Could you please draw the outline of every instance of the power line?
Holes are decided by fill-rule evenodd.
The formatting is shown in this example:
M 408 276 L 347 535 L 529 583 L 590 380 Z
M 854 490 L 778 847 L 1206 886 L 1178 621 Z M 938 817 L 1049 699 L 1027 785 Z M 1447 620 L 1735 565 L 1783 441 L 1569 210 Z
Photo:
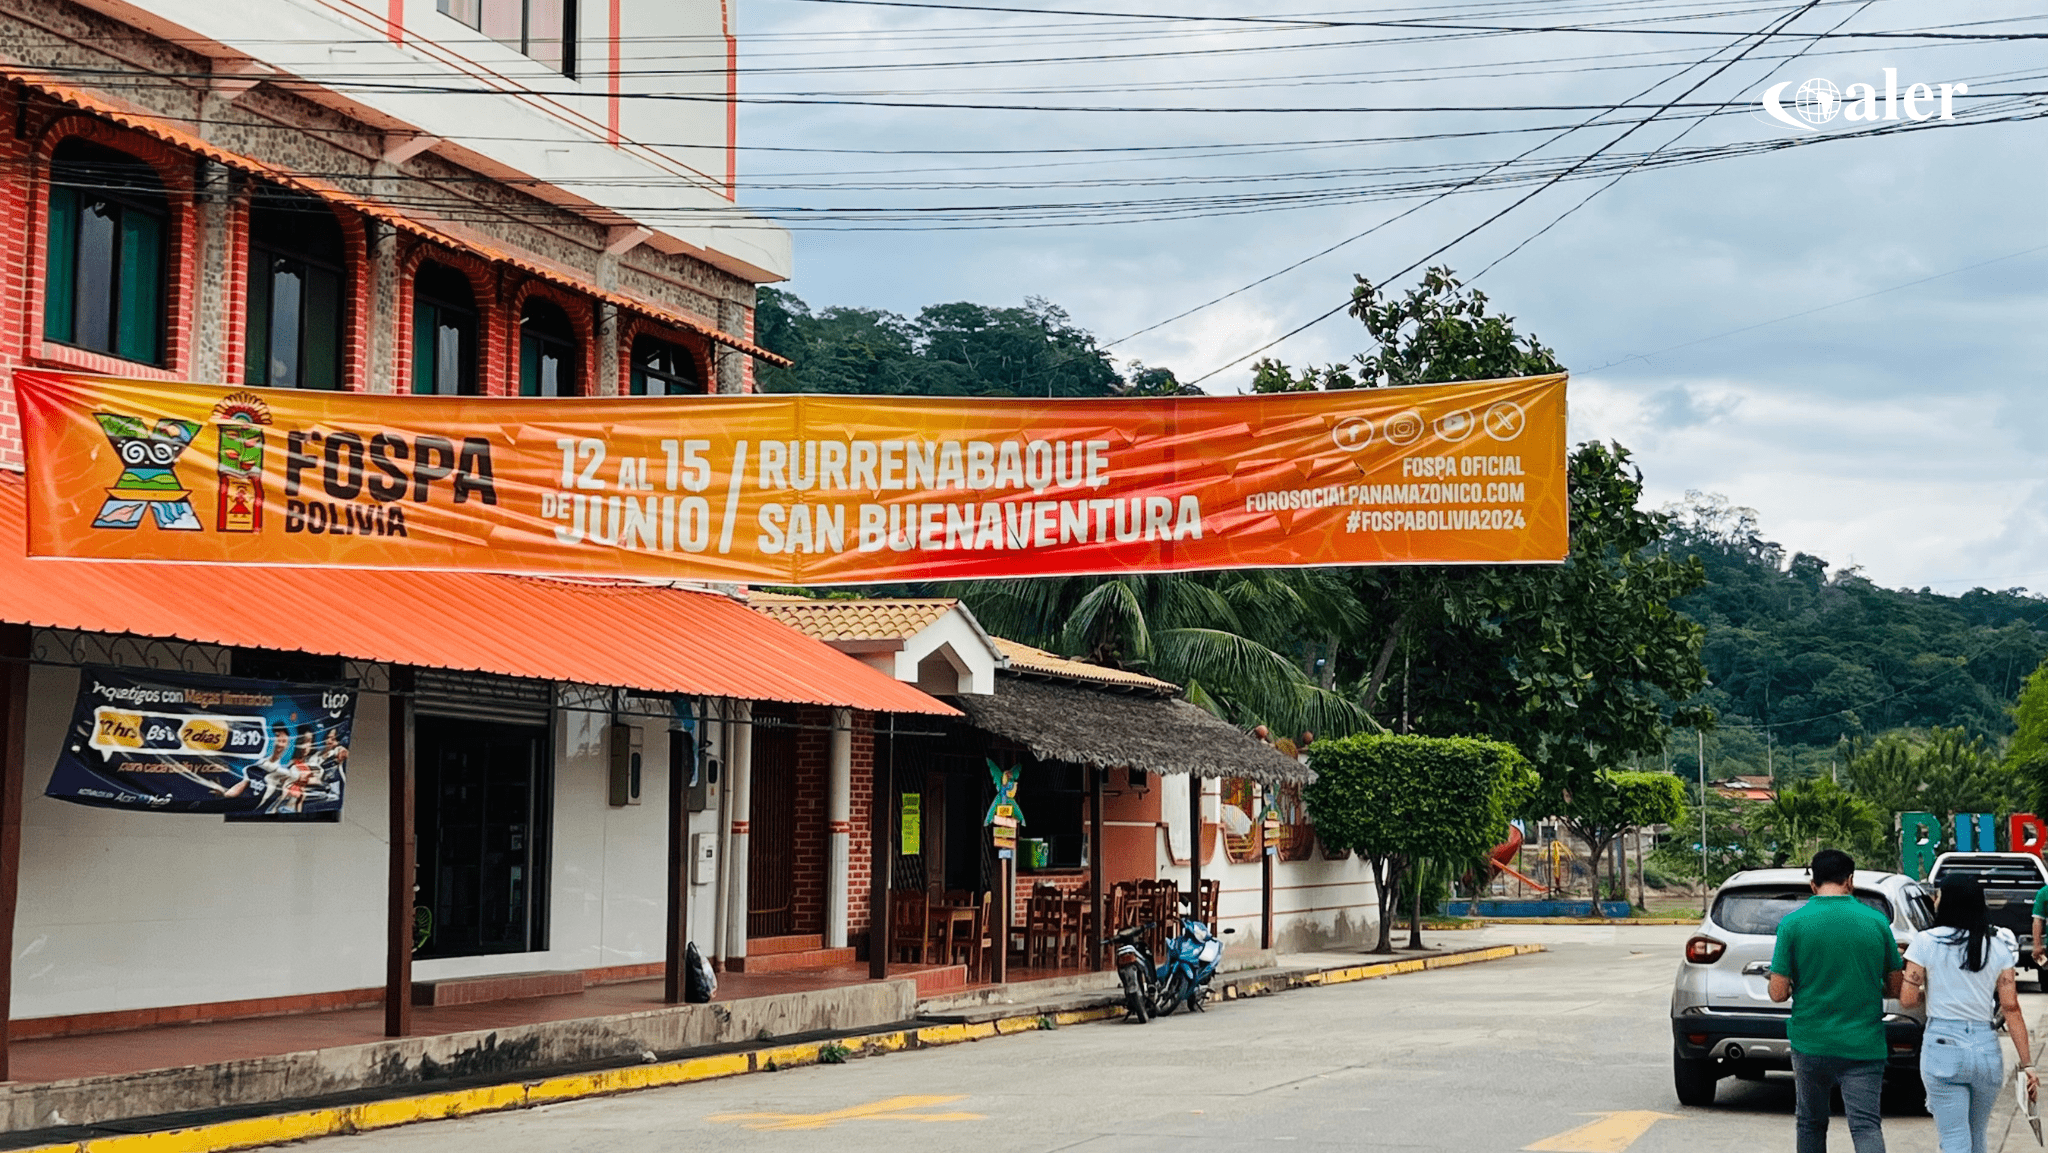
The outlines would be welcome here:
M 1590 126 L 1602 118 L 1605 112 L 1594 115 L 1533 146 L 1517 156 L 1494 165 L 1464 182 L 1441 192 L 1399 214 L 1352 235 L 1247 284 L 1108 343 L 1105 347 L 1112 347 L 1170 324 L 1260 286 L 1369 236 L 1441 200 L 1457 191 L 1468 188 L 1503 168 L 1518 162 L 1582 129 Z M 1677 74 L 1662 79 L 1627 99 L 1630 104 L 1699 65 L 1691 62 Z
M 1452 239 L 1382 282 L 1395 281 L 1537 196 L 1595 157 L 1616 145 L 1657 117 L 1653 116 L 1628 129 L 1584 159 Z M 1667 108 L 1711 81 L 1767 41 L 1777 32 L 1817 5 L 1821 0 L 1808 0 L 1807 4 L 1769 27 L 1749 46 L 1667 104 Z M 1347 300 L 1292 331 L 1202 375 L 1190 383 L 1197 384 L 1238 363 L 1268 349 L 1349 307 L 1351 302 Z M 1724 49 L 1716 48 L 1715 55 Z
M 1149 13 L 981 4 L 951 4 L 922 0 L 789 0 L 798 3 L 1042 15 L 1129 20 L 1243 23 L 1333 28 L 1358 27 L 1431 29 L 1512 34 L 1573 32 L 1639 34 L 1646 30 L 1625 21 L 1583 25 L 1474 25 L 1425 20 L 1335 20 L 1324 18 L 1225 16 L 1191 13 Z M 1936 39 L 1959 40 L 2048 39 L 2048 33 L 1979 34 L 1913 30 L 1895 30 L 1848 33 L 1799 33 L 1798 38 L 1843 39 Z M 1724 37 L 1731 34 L 1723 29 L 1647 29 L 1650 34 Z
M 1708 115 L 1696 118 L 1680 132 L 1662 144 L 1650 154 L 1593 191 L 1534 233 L 1482 268 L 1470 279 L 1475 282 L 1501 263 L 1509 259 L 1541 237 L 1642 166 L 1644 162 L 1666 151 L 1707 120 Z M 1838 31 L 1850 21 L 1867 10 L 1875 0 L 1868 0 L 1863 5 L 1845 16 L 1831 31 Z M 1794 60 L 1804 54 L 1814 41 L 1809 41 L 1793 54 Z M 1723 106 L 1724 111 L 1735 97 L 1731 97 Z

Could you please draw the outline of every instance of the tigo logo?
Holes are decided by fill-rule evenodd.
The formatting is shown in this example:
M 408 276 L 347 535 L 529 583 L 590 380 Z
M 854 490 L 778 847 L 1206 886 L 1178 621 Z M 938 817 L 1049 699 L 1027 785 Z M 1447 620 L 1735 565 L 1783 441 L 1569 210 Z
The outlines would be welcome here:
M 1786 81 L 1771 85 L 1760 98 L 1760 111 L 1778 124 L 1803 132 L 1814 132 L 1839 118 L 1847 122 L 1901 121 L 1921 122 L 1936 119 L 1954 121 L 1954 96 L 1968 94 L 1967 83 L 1910 84 L 1901 92 L 1896 68 L 1885 68 L 1882 94 L 1872 83 L 1854 82 L 1843 89 L 1827 78 L 1814 78 L 1801 83 Z

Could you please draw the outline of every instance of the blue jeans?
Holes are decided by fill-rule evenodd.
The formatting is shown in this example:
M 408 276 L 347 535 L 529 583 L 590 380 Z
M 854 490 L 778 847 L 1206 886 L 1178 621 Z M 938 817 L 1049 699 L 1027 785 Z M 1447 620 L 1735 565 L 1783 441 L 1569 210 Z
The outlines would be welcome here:
M 1839 1086 L 1855 1153 L 1886 1153 L 1881 1129 L 1880 1106 L 1885 1060 L 1860 1060 L 1795 1052 L 1791 1055 L 1795 1078 L 1797 1153 L 1826 1153 L 1832 1090 Z
M 1987 1153 L 1987 1128 L 1992 1109 L 2005 1080 L 2004 1058 L 1995 1030 L 1987 1022 L 1937 1018 L 1928 1020 L 1920 1060 L 1921 1076 L 1927 1091 L 1927 1103 L 1936 1125 L 1941 1153 Z

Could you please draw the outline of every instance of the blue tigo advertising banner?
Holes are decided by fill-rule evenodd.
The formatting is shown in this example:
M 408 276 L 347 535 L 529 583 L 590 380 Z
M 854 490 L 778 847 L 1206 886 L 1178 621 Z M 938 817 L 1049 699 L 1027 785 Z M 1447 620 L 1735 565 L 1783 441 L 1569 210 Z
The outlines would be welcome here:
M 137 672 L 86 666 L 65 743 L 45 794 L 88 806 L 155 811 L 293 817 L 341 809 L 355 701 L 353 685 L 304 685 L 170 672 Z

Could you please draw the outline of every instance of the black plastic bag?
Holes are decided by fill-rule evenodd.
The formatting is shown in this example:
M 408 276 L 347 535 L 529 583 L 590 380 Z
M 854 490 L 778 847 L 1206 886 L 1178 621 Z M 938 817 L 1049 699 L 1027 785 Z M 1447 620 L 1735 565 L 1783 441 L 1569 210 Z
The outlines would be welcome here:
M 687 1003 L 699 1004 L 710 1002 L 717 989 L 716 976 L 711 966 L 700 952 L 693 941 L 686 946 L 685 999 Z

